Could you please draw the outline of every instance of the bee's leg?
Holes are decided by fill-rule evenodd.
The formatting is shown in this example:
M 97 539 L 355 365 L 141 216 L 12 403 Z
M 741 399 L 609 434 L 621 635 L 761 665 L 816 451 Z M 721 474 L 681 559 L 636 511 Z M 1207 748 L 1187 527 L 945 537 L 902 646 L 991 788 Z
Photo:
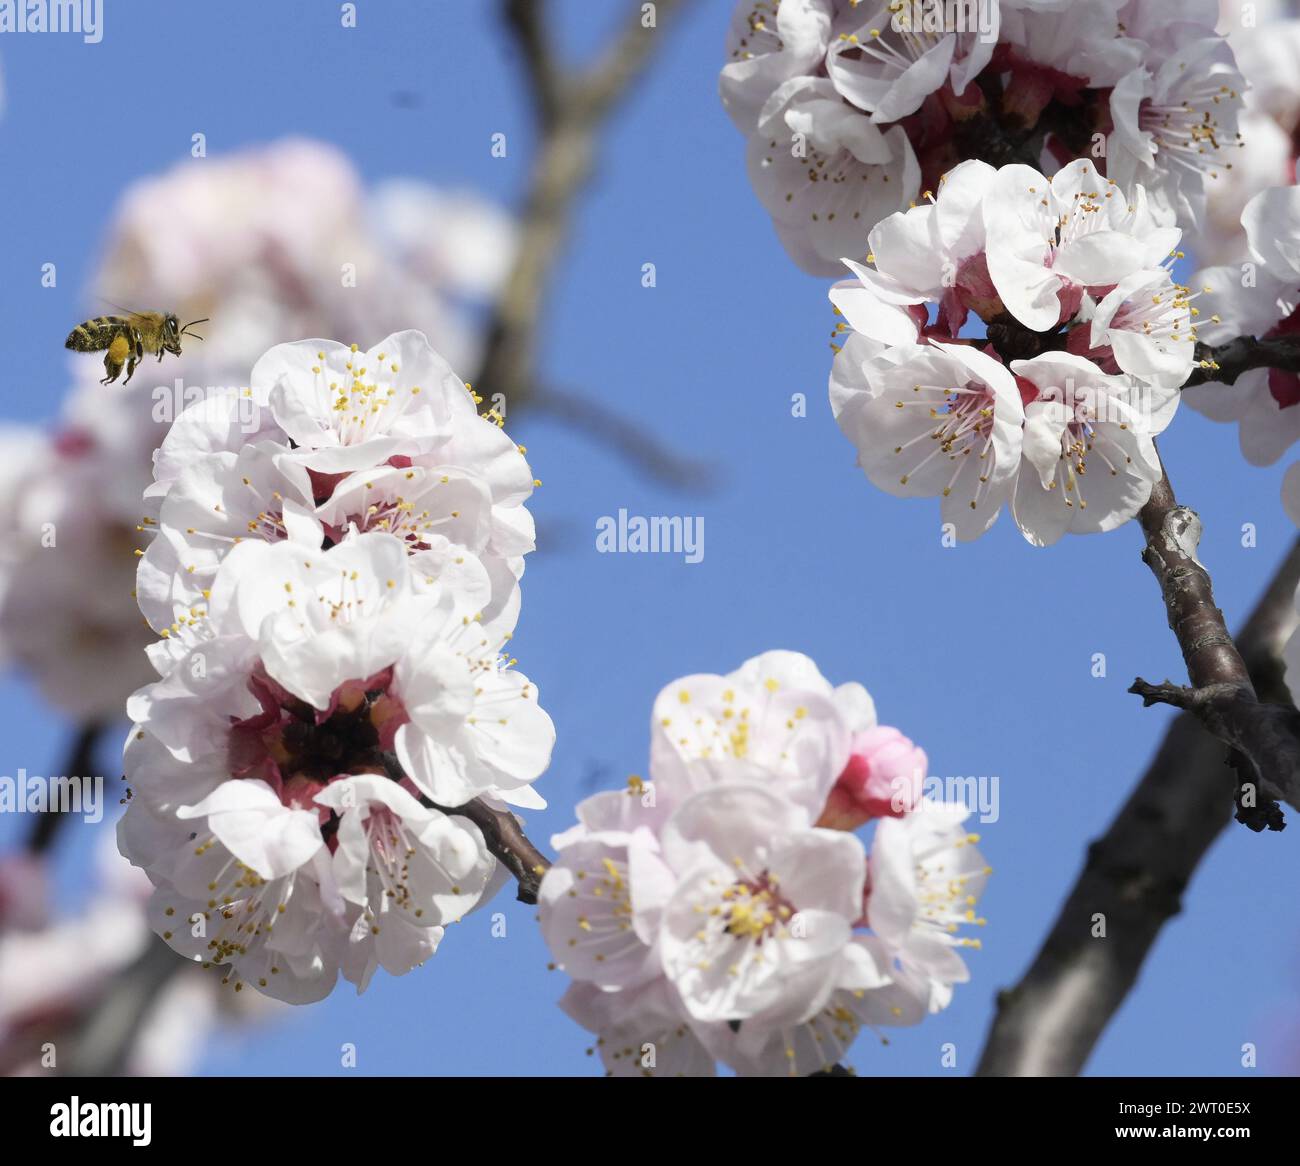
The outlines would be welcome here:
M 122 384 L 125 385 L 129 383 L 133 375 L 137 365 L 137 359 L 133 353 L 127 363 L 127 374 Z
M 116 380 L 121 373 L 123 367 L 129 358 L 133 370 L 135 362 L 133 354 L 133 342 L 127 333 L 123 331 L 118 331 L 109 344 L 105 356 L 105 367 L 107 375 L 102 383 L 110 383 Z

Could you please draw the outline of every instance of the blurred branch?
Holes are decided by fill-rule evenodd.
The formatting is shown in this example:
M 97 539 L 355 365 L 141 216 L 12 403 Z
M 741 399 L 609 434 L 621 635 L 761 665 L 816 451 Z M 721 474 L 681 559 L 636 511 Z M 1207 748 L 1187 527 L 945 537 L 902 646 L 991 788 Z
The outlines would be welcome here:
M 548 7 L 544 0 L 505 0 L 504 17 L 522 58 L 541 136 L 520 218 L 520 236 L 513 266 L 496 304 L 486 332 L 485 357 L 473 382 L 475 392 L 485 400 L 502 393 L 510 410 L 542 397 L 537 382 L 537 339 L 545 289 L 570 222 L 576 200 L 590 177 L 599 133 L 612 110 L 644 70 L 661 34 L 658 24 L 680 7 L 682 0 L 657 0 L 655 26 L 644 27 L 640 3 L 630 3 L 624 28 L 600 58 L 585 70 L 569 70 L 557 62 L 546 28 Z M 624 443 L 621 451 L 641 469 L 659 478 L 675 473 L 683 463 L 660 456 L 653 442 Z
M 541 0 L 506 0 L 504 8 L 505 19 L 520 51 L 529 74 L 529 85 L 536 107 L 535 111 L 540 125 L 546 130 L 554 124 L 560 102 L 560 80 L 556 72 L 552 47 L 544 26 L 545 3 Z
M 169 948 L 161 938 L 151 934 L 144 949 L 135 961 L 114 975 L 88 1018 L 79 1028 L 69 1053 L 58 1067 L 60 1075 L 78 1077 L 119 1076 L 125 1072 L 131 1052 L 147 1017 L 164 986 L 189 963 Z
M 1223 750 L 1192 713 L 1184 711 L 1172 722 L 1152 763 L 1103 836 L 1090 845 L 1084 867 L 1047 938 L 1018 986 L 999 994 L 997 1013 L 975 1074 L 982 1076 L 1052 1076 L 1077 1074 L 1135 982 L 1163 926 L 1181 909 L 1181 896 L 1209 847 L 1230 821 L 1235 773 L 1223 759 Z M 1236 641 L 1259 698 L 1282 703 L 1289 699 L 1279 653 L 1296 626 L 1294 595 L 1300 580 L 1300 540 L 1296 541 Z M 1097 919 L 1104 921 L 1104 939 L 1095 935 Z
M 95 755 L 99 742 L 105 730 L 105 726 L 97 722 L 89 722 L 78 729 L 60 776 L 83 777 L 92 775 L 94 771 Z M 27 851 L 33 855 L 44 855 L 51 849 L 66 815 L 56 809 L 48 809 L 35 817 L 27 841 Z
M 1198 343 L 1195 350 L 1197 365 L 1182 387 L 1193 387 L 1210 381 L 1231 385 L 1245 372 L 1260 368 L 1276 368 L 1300 374 L 1300 336 L 1289 335 L 1275 338 L 1238 337 L 1222 345 L 1214 346 Z
M 678 455 L 643 429 L 638 423 L 606 407 L 603 403 L 551 388 L 542 388 L 531 398 L 532 409 L 564 422 L 571 428 L 596 439 L 613 453 L 621 455 L 653 476 L 684 489 L 708 489 L 715 480 L 714 468 L 707 462 Z
M 1147 541 L 1142 557 L 1160 584 L 1170 626 L 1176 635 L 1186 665 L 1190 687 L 1136 679 L 1128 691 L 1141 696 L 1145 706 L 1163 702 L 1193 713 L 1210 733 L 1229 747 L 1231 763 L 1237 772 L 1237 820 L 1254 830 L 1281 830 L 1284 825 L 1279 799 L 1300 807 L 1300 714 L 1287 696 L 1279 703 L 1266 703 L 1258 697 L 1245 661 L 1237 648 L 1214 601 L 1210 575 L 1196 555 L 1203 526 L 1195 512 L 1178 504 L 1167 475 L 1164 471 L 1138 516 Z

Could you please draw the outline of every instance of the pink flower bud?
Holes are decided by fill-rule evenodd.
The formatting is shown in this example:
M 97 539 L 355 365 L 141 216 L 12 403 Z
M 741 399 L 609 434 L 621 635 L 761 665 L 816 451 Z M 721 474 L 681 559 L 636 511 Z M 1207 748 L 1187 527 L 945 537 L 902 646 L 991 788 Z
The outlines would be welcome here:
M 833 788 L 817 825 L 842 830 L 853 830 L 872 818 L 901 817 L 913 809 L 921 798 L 928 762 L 925 752 L 899 731 L 890 727 L 879 726 L 855 735 L 849 760 Z

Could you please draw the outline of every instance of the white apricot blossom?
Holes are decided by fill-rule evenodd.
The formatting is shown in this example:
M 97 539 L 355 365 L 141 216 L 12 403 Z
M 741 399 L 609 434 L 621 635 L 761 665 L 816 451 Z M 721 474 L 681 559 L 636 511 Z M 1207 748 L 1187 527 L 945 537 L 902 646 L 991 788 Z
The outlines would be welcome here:
M 1143 64 L 1120 80 L 1111 92 L 1110 109 L 1114 127 L 1107 140 L 1107 174 L 1127 192 L 1140 184 L 1157 212 L 1189 228 L 1198 227 L 1205 217 L 1206 191 L 1239 158 L 1244 141 L 1237 128 L 1245 82 L 1237 68 L 1232 49 L 1226 39 L 1190 32 L 1170 53 L 1148 52 Z
M 690 794 L 722 780 L 734 780 L 739 775 L 773 786 L 785 800 L 801 808 L 810 826 L 824 807 L 831 788 L 850 759 L 853 734 L 874 727 L 877 719 L 871 697 L 859 683 L 832 686 L 807 656 L 790 651 L 769 651 L 749 660 L 728 675 L 701 674 L 684 677 L 666 686 L 655 699 L 652 716 L 650 761 L 657 804 L 673 806 Z
M 941 5 L 923 5 L 890 0 L 886 3 L 849 4 L 840 22 L 844 30 L 831 41 L 825 67 L 841 96 L 872 115 L 873 123 L 893 123 L 917 111 L 925 98 L 947 83 L 957 97 L 989 63 L 998 40 L 1001 9 L 997 1 L 975 6 L 956 6 L 944 12 Z
M 1020 163 L 996 170 L 978 161 L 964 162 L 943 179 L 933 200 L 882 221 L 870 234 L 870 265 L 845 261 L 854 278 L 834 285 L 829 296 L 840 319 L 829 387 L 833 416 L 857 450 L 858 464 L 874 485 L 899 497 L 940 497 L 943 522 L 959 540 L 975 539 L 987 531 L 1006 502 L 1027 540 L 1041 546 L 1065 534 L 1108 530 L 1135 516 L 1161 474 L 1152 439 L 1170 424 L 1195 356 L 1199 293 L 1174 282 L 1171 272 L 1180 232 L 1154 218 L 1139 187 L 1128 197 L 1084 159 L 1064 167 L 1051 179 Z
M 1214 30 L 1218 11 L 1206 0 L 994 0 L 976 5 L 929 0 L 740 0 L 734 13 L 719 85 L 724 106 L 747 138 L 750 179 L 791 258 L 812 275 L 833 275 L 836 259 L 864 260 L 867 235 L 882 217 L 905 208 L 945 172 L 977 157 L 1029 157 L 1050 175 L 1090 153 L 1130 200 L 1140 188 L 1161 225 L 1198 229 L 1206 217 L 1206 191 L 1227 180 L 1242 141 L 1237 126 L 1245 88 L 1230 42 Z M 1066 260 L 1062 274 L 1075 283 L 1084 272 Z
M 1001 362 L 972 346 L 931 341 L 926 344 L 898 345 L 864 361 L 856 360 L 850 346 L 837 355 L 830 393 L 837 424 L 858 449 L 858 463 L 875 486 L 901 497 L 940 497 L 943 522 L 951 524 L 959 540 L 975 539 L 985 532 L 1013 493 L 1020 462 L 1024 409 L 1014 376 Z
M 1300 20 L 1285 18 L 1288 14 L 1275 4 L 1248 7 L 1237 3 L 1224 3 L 1220 28 L 1227 37 L 1245 83 L 1238 121 L 1240 137 L 1245 148 L 1234 151 L 1230 166 L 1220 171 L 1218 179 L 1207 185 L 1206 222 L 1190 246 L 1202 266 L 1215 266 L 1249 260 L 1249 248 L 1242 217 L 1248 201 L 1267 188 L 1296 183 L 1295 133 L 1300 124 L 1300 94 L 1294 80 L 1300 65 Z
M 969 980 L 969 971 L 958 949 L 978 949 L 981 941 L 960 934 L 963 927 L 985 925 L 974 909 L 992 870 L 976 846 L 980 838 L 963 828 L 971 810 L 959 803 L 942 803 L 926 797 L 910 814 L 880 820 L 870 850 L 866 919 L 891 959 L 903 969 L 905 983 L 924 986 L 922 996 L 930 1013 L 940 1011 L 950 1003 L 953 985 Z
M 740 131 L 749 135 L 757 127 L 761 110 L 774 91 L 784 82 L 800 75 L 811 75 L 824 60 L 830 39 L 835 7 L 835 0 L 741 0 L 733 11 L 726 41 L 727 63 L 720 73 L 719 88 L 723 105 Z
M 454 582 L 487 622 L 516 615 L 523 555 L 534 547 L 533 521 L 525 505 L 534 481 L 522 451 L 494 422 L 478 414 L 472 393 L 419 332 L 396 333 L 366 352 L 333 341 L 305 341 L 274 347 L 254 365 L 248 390 L 229 390 L 195 403 L 180 416 L 158 450 L 150 498 L 157 515 L 147 523 L 159 531 L 140 563 L 137 590 L 142 609 L 156 631 L 170 627 L 173 608 L 198 602 L 229 549 L 245 539 L 290 540 L 317 547 L 338 542 L 350 530 L 388 532 L 400 538 L 425 572 Z
M 1176 405 L 1178 389 L 1156 390 L 1129 377 L 1105 375 L 1094 363 L 1066 352 L 1053 352 L 1031 360 L 1012 362 L 1011 369 L 1026 396 L 1023 442 L 1023 468 L 1017 476 L 1011 511 L 1024 536 L 1035 545 L 1052 545 L 1066 532 L 1089 533 L 1111 530 L 1134 517 L 1148 499 L 1162 472 L 1153 441 Z
M 759 1028 L 799 1022 L 821 1010 L 837 987 L 857 984 L 851 967 L 853 922 L 861 915 L 866 851 L 854 834 L 802 826 L 797 811 L 778 796 L 751 782 L 721 783 L 689 797 L 666 823 L 662 836 L 662 865 L 674 878 L 661 910 L 658 937 L 664 973 L 678 991 L 688 1013 L 701 1023 L 750 1021 Z
M 852 830 L 869 821 L 910 817 L 938 806 L 920 796 L 926 756 L 895 730 L 878 725 L 871 696 L 857 683 L 833 687 L 805 655 L 777 650 L 753 658 L 729 675 L 689 675 L 666 686 L 653 707 L 650 781 L 632 777 L 626 790 L 599 793 L 578 804 L 576 825 L 552 838 L 557 854 L 539 893 L 539 922 L 555 963 L 574 979 L 560 1006 L 593 1034 L 607 1074 L 632 1076 L 713 1075 L 716 1060 L 747 1076 L 807 1075 L 836 1065 L 862 1029 L 914 1024 L 947 1002 L 943 988 L 962 977 L 927 947 L 926 930 L 937 897 L 929 876 L 942 869 L 921 842 L 912 883 L 882 874 L 881 934 L 866 919 L 872 893 L 867 850 Z M 919 824 L 894 837 L 908 846 L 931 835 Z M 981 889 L 971 881 L 962 903 Z
M 326 551 L 290 541 L 241 543 L 221 561 L 206 608 L 177 627 L 178 648 L 154 654 L 163 677 L 134 696 L 127 708 L 135 724 L 123 760 L 135 796 L 119 830 L 122 849 L 158 885 L 156 928 L 190 958 L 233 965 L 230 976 L 285 999 L 300 1001 L 327 995 L 339 971 L 363 989 L 376 966 L 402 973 L 434 952 L 445 926 L 479 903 L 496 869 L 477 826 L 450 811 L 476 797 L 527 806 L 545 805 L 529 786 L 546 767 L 555 733 L 528 680 L 505 665 L 499 654 L 509 628 L 486 632 L 455 588 L 426 577 L 397 535 L 373 532 L 352 535 Z
M 799 77 L 783 83 L 764 104 L 748 145 L 747 158 L 751 181 L 788 252 L 804 270 L 821 275 L 837 273 L 842 257 L 860 258 L 865 255 L 867 231 L 880 219 L 907 206 L 918 190 L 920 173 L 909 139 L 900 126 L 883 129 L 845 103 L 828 79 Z
M 1040 332 L 1052 329 L 1076 315 L 1085 293 L 1111 288 L 1135 272 L 1159 266 L 1175 250 L 1181 234 L 1178 228 L 1161 225 L 1140 187 L 1126 194 L 1115 182 L 1100 175 L 1089 159 L 1070 163 L 1049 180 L 1033 168 L 1017 164 L 1002 167 L 984 193 L 984 217 L 989 273 L 1003 305 L 1023 326 Z

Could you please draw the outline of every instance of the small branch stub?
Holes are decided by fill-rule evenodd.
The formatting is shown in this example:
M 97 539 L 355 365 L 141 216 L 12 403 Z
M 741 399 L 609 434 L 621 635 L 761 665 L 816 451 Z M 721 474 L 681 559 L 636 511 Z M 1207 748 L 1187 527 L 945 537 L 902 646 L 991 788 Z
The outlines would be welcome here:
M 517 900 L 529 904 L 536 904 L 542 878 L 550 865 L 549 861 L 526 836 L 518 819 L 507 809 L 497 809 L 479 797 L 459 806 L 443 806 L 421 794 L 421 803 L 446 815 L 465 817 L 479 828 L 488 849 L 518 882 Z M 384 752 L 379 755 L 384 768 L 393 781 L 404 782 L 407 777 L 394 753 Z
M 1196 555 L 1203 527 L 1195 511 L 1176 502 L 1167 474 L 1163 474 L 1139 516 L 1147 542 L 1142 557 L 1161 587 L 1169 624 L 1179 641 L 1191 686 L 1150 683 L 1138 677 L 1128 691 L 1142 697 L 1145 706 L 1165 704 L 1192 712 L 1229 751 L 1229 763 L 1237 776 L 1236 819 L 1255 831 L 1283 829 L 1285 822 L 1279 801 L 1300 802 L 1300 715 L 1293 706 L 1262 703 L 1214 600 L 1209 573 Z

